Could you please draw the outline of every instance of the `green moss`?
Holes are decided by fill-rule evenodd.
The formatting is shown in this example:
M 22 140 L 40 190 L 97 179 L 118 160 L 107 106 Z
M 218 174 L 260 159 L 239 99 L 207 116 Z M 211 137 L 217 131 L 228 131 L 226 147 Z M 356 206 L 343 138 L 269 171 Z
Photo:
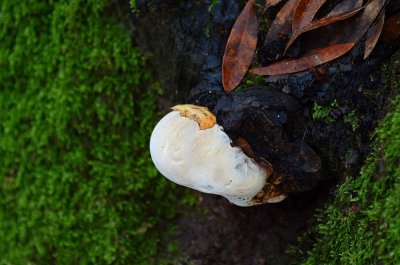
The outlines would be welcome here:
M 208 8 L 208 12 L 211 13 L 211 12 L 214 8 L 219 2 L 219 0 L 212 0 L 211 3 Z
M 352 126 L 352 130 L 355 131 L 359 128 L 359 126 L 357 114 L 355 109 L 344 116 L 344 122 L 350 124 Z
M 313 119 L 318 120 L 320 120 L 328 124 L 330 124 L 334 122 L 333 116 L 332 118 L 331 115 L 330 115 L 333 110 L 339 108 L 339 106 L 336 99 L 330 104 L 325 106 L 319 105 L 315 103 L 313 107 L 313 111 L 312 115 Z
M 130 32 L 120 24 L 116 8 L 107 1 L 17 1 L 5 0 L 0 3 L 0 150 L 0 264 L 154 264 L 160 238 L 156 228 L 160 221 L 171 217 L 176 213 L 171 205 L 175 199 L 172 186 L 159 176 L 150 159 L 148 149 L 148 140 L 156 118 L 156 96 L 160 90 L 152 83 L 141 56 L 137 49 L 132 48 Z
M 361 171 L 360 176 L 354 179 L 348 178 L 341 184 L 336 192 L 335 199 L 318 216 L 318 224 L 313 234 L 316 235 L 316 241 L 308 253 L 306 259 L 300 264 L 400 264 L 400 207 L 400 100 L 400 96 L 392 103 L 393 111 L 385 119 L 376 132 L 377 138 L 375 145 L 375 151 Z M 291 250 L 293 255 L 293 247 Z
M 260 85 L 264 85 L 265 83 L 265 77 L 260 75 L 254 75 L 248 72 L 235 90 L 237 92 L 248 87 L 253 86 Z

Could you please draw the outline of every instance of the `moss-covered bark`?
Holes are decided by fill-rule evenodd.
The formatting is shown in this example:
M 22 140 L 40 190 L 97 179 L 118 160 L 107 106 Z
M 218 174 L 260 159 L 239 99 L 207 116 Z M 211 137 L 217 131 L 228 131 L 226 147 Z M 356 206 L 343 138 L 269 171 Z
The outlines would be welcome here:
M 318 223 L 311 235 L 316 236 L 312 249 L 305 254 L 306 258 L 301 264 L 381 264 L 400 264 L 400 201 L 400 97 L 396 97 L 391 104 L 389 113 L 386 118 L 382 121 L 375 134 L 376 138 L 374 146 L 375 150 L 362 169 L 360 175 L 355 178 L 347 178 L 337 189 L 334 200 L 326 206 L 318 217 Z M 400 63 L 398 54 L 384 67 L 386 72 L 388 89 L 392 90 L 395 95 L 400 91 Z M 301 238 L 305 248 L 310 241 L 307 234 Z

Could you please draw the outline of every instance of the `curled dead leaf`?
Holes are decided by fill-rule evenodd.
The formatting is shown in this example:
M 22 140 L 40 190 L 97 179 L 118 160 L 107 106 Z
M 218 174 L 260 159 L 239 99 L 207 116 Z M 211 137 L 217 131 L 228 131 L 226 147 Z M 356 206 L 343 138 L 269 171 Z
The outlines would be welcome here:
M 360 15 L 354 22 L 354 24 L 348 23 L 347 28 L 351 30 L 349 30 L 349 35 L 342 34 L 341 39 L 352 42 L 358 42 L 364 35 L 368 29 L 382 11 L 383 12 L 383 8 L 386 4 L 385 0 L 370 0 L 362 11 Z
M 297 4 L 296 9 L 294 13 L 292 24 L 292 35 L 287 44 L 285 50 L 285 54 L 287 50 L 293 43 L 302 32 L 304 28 L 305 28 L 310 24 L 314 17 L 317 12 L 326 1 L 327 0 L 300 0 Z
M 357 13 L 347 19 L 338 21 L 325 27 L 321 27 L 304 33 L 300 38 L 301 38 L 302 49 L 304 53 L 308 53 L 316 49 L 344 43 L 358 43 L 363 37 L 371 25 L 383 10 L 385 4 L 385 0 L 371 0 Z
M 344 0 L 336 6 L 331 10 L 326 17 L 329 17 L 338 15 L 342 14 L 347 13 L 362 6 L 363 2 L 363 0 Z
M 292 32 L 296 32 L 298 30 L 303 28 L 309 24 L 313 19 L 315 15 L 317 12 L 326 1 L 327 0 L 299 0 L 297 4 L 293 19 L 292 26 Z
M 264 67 L 259 67 L 251 69 L 250 72 L 257 75 L 273 75 L 282 74 L 293 73 L 305 70 L 322 64 L 330 61 L 339 57 L 343 55 L 351 49 L 354 45 L 354 43 L 348 43 L 344 44 L 338 44 L 310 51 L 310 52 L 305 54 L 301 57 L 296 59 L 288 59 L 280 61 L 268 66 Z
M 385 16 L 383 11 L 379 17 L 369 29 L 367 33 L 365 42 L 364 59 L 366 59 L 370 54 L 376 45 L 383 28 Z
M 268 9 L 269 7 L 274 6 L 280 3 L 282 0 L 266 0 L 265 7 L 265 9 Z
M 293 16 L 297 2 L 300 0 L 289 0 L 277 14 L 276 17 L 272 23 L 265 38 L 264 44 L 262 45 L 266 46 L 273 42 L 273 41 L 278 40 L 284 38 L 290 34 L 291 32 L 292 22 Z
M 356 14 L 363 9 L 363 7 L 359 7 L 354 9 L 347 12 L 343 12 L 332 15 L 329 15 L 325 17 L 312 22 L 306 27 L 302 30 L 301 34 L 306 32 L 312 30 L 328 25 L 334 23 L 338 21 L 344 20 Z
M 259 24 L 257 20 L 255 8 L 253 0 L 249 0 L 234 24 L 226 45 L 225 52 L 223 59 L 222 71 L 223 87 L 226 92 L 231 92 L 238 86 L 247 72 L 255 52 L 258 36 Z

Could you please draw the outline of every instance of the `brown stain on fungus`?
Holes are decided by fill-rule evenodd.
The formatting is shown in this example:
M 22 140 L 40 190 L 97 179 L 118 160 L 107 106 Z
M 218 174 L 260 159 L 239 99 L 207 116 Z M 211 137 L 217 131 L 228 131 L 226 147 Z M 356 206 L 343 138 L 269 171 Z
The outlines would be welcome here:
M 287 197 L 287 194 L 282 191 L 279 190 L 278 186 L 275 185 L 270 183 L 266 183 L 268 184 L 249 202 L 253 205 L 255 205 L 267 203 L 277 203 L 283 200 Z
M 255 158 L 255 154 L 250 145 L 247 141 L 247 140 L 242 137 L 238 137 L 235 141 L 235 144 L 239 147 L 240 147 L 243 152 L 249 157 L 254 159 Z
M 181 116 L 184 117 L 191 119 L 197 122 L 201 130 L 203 130 L 211 128 L 216 124 L 216 117 L 211 113 L 207 107 L 198 106 L 190 104 L 184 104 L 182 105 L 177 105 L 171 108 L 171 109 L 175 111 L 179 111 Z

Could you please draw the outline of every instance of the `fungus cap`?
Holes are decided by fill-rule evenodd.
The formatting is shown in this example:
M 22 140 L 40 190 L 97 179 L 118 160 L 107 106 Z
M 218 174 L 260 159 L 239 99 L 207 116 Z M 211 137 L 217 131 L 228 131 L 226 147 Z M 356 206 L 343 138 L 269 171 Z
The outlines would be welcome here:
M 161 119 L 154 129 L 150 141 L 150 150 L 152 159 L 157 169 L 166 177 L 175 183 L 207 193 L 216 194 L 226 197 L 230 202 L 239 206 L 250 206 L 254 204 L 251 200 L 262 190 L 266 183 L 268 172 L 254 160 L 246 156 L 240 148 L 232 146 L 230 138 L 215 121 L 215 117 L 207 108 L 190 105 L 178 105 L 169 113 Z M 205 118 L 209 119 L 205 126 L 200 127 Z

